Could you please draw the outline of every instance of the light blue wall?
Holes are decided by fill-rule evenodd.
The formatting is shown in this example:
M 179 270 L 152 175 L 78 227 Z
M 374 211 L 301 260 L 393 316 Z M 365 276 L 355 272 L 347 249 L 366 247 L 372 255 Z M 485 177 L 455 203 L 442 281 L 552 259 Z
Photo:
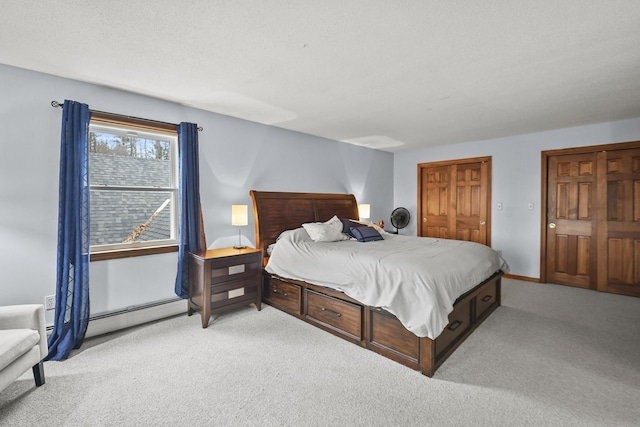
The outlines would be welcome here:
M 640 140 L 640 118 L 630 120 L 403 152 L 395 155 L 254 123 L 130 93 L 20 69 L 0 64 L 0 92 L 3 96 L 0 108 L 0 266 L 3 275 L 0 284 L 0 304 L 42 303 L 44 296 L 55 293 L 55 280 L 60 110 L 50 107 L 50 100 L 72 99 L 89 104 L 92 109 L 171 122 L 190 121 L 205 127 L 200 136 L 201 191 L 208 245 L 217 247 L 236 244 L 238 230 L 230 225 L 230 204 L 251 204 L 249 190 L 329 192 L 353 192 L 359 202 L 371 204 L 373 221 L 388 220 L 391 209 L 403 205 L 411 211 L 412 220 L 405 234 L 416 234 L 417 163 L 492 155 L 493 171 L 492 194 L 492 246 L 503 251 L 512 268 L 512 274 L 535 278 L 539 277 L 541 168 L 539 155 L 543 150 Z M 91 306 L 95 314 L 173 297 L 176 254 L 160 255 L 91 263 Z M 253 220 L 250 215 L 250 224 L 242 229 L 244 242 L 251 244 L 255 241 Z M 526 210 L 529 202 L 534 203 L 534 211 Z M 503 211 L 495 210 L 498 202 L 504 205 Z M 51 311 L 46 316 L 51 324 Z
M 512 274 L 539 279 L 540 270 L 541 214 L 540 210 L 541 192 L 541 152 L 556 149 L 614 143 L 640 140 L 640 118 L 530 134 L 421 149 L 396 154 L 394 160 L 394 206 L 403 206 L 411 210 L 412 220 L 405 233 L 415 235 L 417 231 L 417 165 L 421 163 L 486 156 L 492 156 L 492 179 L 491 238 L 492 248 L 503 250 L 503 255 L 510 265 Z M 503 204 L 503 210 L 495 209 L 498 202 Z M 534 210 L 528 210 L 528 203 L 534 203 Z
M 387 219 L 393 206 L 393 154 L 351 145 L 233 118 L 130 93 L 29 71 L 0 64 L 0 208 L 0 304 L 43 303 L 45 296 L 55 293 L 59 149 L 61 110 L 52 108 L 49 102 L 70 99 L 85 103 L 95 110 L 176 123 L 183 121 L 196 122 L 205 129 L 199 134 L 200 148 L 201 193 L 208 246 L 227 246 L 237 243 L 237 228 L 230 225 L 232 204 L 251 204 L 249 190 L 321 192 L 350 192 L 355 194 L 359 202 L 372 204 L 372 220 Z M 91 301 L 92 315 L 174 297 L 173 291 L 177 258 L 176 253 L 109 261 L 92 262 L 91 267 Z M 242 229 L 243 240 L 251 245 L 255 240 L 253 219 L 250 215 L 250 224 Z M 53 313 L 47 312 L 48 324 Z

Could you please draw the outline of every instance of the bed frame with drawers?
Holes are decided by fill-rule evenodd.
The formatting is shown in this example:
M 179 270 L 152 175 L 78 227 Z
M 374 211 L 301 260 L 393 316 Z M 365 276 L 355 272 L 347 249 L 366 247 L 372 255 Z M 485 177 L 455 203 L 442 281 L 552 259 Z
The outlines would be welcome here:
M 419 337 L 407 330 L 395 316 L 383 309 L 364 305 L 341 292 L 301 281 L 280 277 L 263 271 L 262 293 L 263 301 L 272 306 L 355 344 L 373 351 L 431 377 L 437 369 L 470 334 L 501 304 L 501 272 L 497 272 L 459 298 L 449 316 L 449 323 L 442 333 L 434 340 L 424 337 Z M 267 247 L 276 241 L 277 236 L 284 230 L 299 228 L 303 223 L 325 221 L 336 215 L 341 218 L 358 219 L 357 204 L 354 195 L 347 194 L 264 192 L 251 190 L 256 234 L 256 247 L 262 250 L 265 264 L 268 260 Z

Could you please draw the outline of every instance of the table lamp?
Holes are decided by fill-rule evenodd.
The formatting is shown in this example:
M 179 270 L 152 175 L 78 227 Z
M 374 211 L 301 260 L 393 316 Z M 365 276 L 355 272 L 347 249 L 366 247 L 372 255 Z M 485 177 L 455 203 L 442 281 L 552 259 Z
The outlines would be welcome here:
M 246 248 L 246 246 L 242 245 L 241 238 L 241 231 L 240 227 L 248 225 L 248 205 L 232 205 L 232 225 L 238 227 L 238 245 L 233 248 L 240 249 Z
M 358 208 L 360 220 L 367 219 L 371 218 L 370 217 L 370 204 L 362 204 L 358 205 Z

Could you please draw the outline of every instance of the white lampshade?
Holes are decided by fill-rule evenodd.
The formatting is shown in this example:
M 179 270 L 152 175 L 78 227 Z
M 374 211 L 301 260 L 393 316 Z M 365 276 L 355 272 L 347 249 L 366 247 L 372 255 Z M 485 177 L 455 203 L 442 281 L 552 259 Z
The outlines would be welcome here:
M 359 214 L 360 218 L 370 218 L 370 205 L 368 204 L 361 204 L 358 206 Z
M 248 205 L 232 205 L 232 226 L 244 226 L 248 225 Z

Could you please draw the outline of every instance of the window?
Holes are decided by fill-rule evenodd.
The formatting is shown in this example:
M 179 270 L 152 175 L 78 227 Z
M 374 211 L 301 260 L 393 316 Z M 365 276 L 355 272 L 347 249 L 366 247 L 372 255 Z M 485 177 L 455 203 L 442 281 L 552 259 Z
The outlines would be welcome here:
M 177 216 L 178 194 L 177 159 L 177 135 L 175 130 L 140 125 L 140 120 L 107 120 L 104 113 L 94 113 L 91 120 L 89 137 L 90 237 L 92 260 L 114 258 L 175 250 L 177 243 Z

